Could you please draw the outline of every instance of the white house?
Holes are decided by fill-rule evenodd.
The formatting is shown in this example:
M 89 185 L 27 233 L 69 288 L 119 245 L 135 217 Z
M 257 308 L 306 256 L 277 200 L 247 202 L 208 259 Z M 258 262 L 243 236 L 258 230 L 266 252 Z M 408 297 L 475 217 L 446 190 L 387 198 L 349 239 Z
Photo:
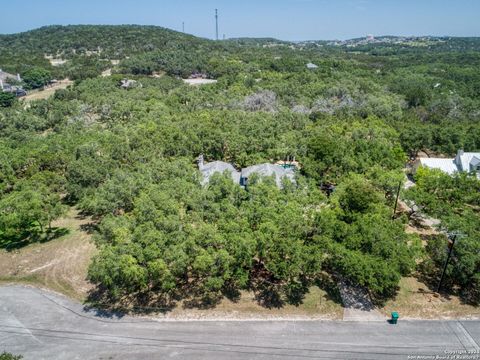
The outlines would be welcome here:
M 475 173 L 480 180 L 480 152 L 465 152 L 459 149 L 455 158 L 419 158 L 418 162 L 416 167 L 421 166 L 431 168 L 438 169 L 452 176 L 455 172 L 470 172 Z
M 10 86 L 8 83 L 9 80 L 21 81 L 20 75 L 18 73 L 16 76 L 3 71 L 4 70 L 0 69 L 0 90 L 4 90 Z

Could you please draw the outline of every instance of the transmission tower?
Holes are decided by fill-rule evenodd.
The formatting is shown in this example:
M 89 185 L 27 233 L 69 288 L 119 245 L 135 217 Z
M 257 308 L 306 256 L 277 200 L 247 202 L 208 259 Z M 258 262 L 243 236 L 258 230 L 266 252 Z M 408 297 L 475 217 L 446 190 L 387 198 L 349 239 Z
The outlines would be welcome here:
M 218 9 L 215 9 L 215 14 L 216 30 L 216 40 L 219 40 L 218 33 Z

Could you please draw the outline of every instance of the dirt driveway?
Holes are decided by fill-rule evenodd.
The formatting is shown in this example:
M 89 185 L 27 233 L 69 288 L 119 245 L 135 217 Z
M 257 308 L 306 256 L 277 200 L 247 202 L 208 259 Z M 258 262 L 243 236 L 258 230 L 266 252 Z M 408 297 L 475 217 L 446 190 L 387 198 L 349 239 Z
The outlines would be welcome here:
M 32 101 L 35 100 L 47 99 L 48 98 L 54 94 L 56 90 L 63 89 L 67 88 L 68 86 L 73 84 L 73 81 L 72 81 L 68 79 L 63 79 L 65 80 L 61 80 L 54 84 L 49 86 L 42 90 L 37 90 L 29 91 L 27 95 L 26 96 L 22 98 L 22 101 L 27 103 Z

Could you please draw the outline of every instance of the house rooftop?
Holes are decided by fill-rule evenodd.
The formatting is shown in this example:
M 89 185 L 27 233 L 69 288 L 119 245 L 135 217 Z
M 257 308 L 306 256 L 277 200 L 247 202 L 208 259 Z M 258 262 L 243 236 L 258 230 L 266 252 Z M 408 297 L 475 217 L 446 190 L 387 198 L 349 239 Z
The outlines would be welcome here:
M 473 171 L 472 167 L 471 169 L 472 162 L 474 163 L 480 160 L 480 152 L 463 152 L 463 150 L 459 150 L 455 159 L 455 160 L 460 171 Z
M 442 158 L 420 158 L 420 164 L 427 167 L 431 168 L 438 169 L 452 176 L 455 172 L 475 172 L 480 180 L 480 152 L 465 152 L 462 150 L 458 150 L 456 157 L 448 159 Z
M 281 165 L 266 163 L 254 165 L 244 168 L 239 172 L 230 164 L 222 161 L 215 161 L 208 163 L 204 163 L 203 157 L 201 154 L 198 159 L 198 165 L 199 169 L 202 174 L 202 185 L 206 185 L 209 181 L 212 175 L 216 173 L 222 173 L 229 172 L 234 183 L 244 186 L 246 185 L 249 177 L 253 174 L 257 174 L 261 176 L 274 176 L 276 184 L 280 189 L 282 186 L 282 181 L 285 177 L 294 183 L 295 179 L 294 167 L 288 167 L 286 168 Z
M 438 169 L 442 171 L 451 175 L 458 171 L 457 166 L 454 159 L 434 158 L 420 158 L 420 161 L 421 165 L 430 168 Z
M 257 174 L 261 176 L 275 176 L 275 181 L 278 187 L 282 187 L 282 179 L 285 177 L 289 179 L 293 182 L 294 180 L 294 170 L 291 168 L 285 168 L 279 165 L 266 163 L 255 165 L 242 169 L 241 173 L 241 177 L 244 182 L 253 174 Z M 241 184 L 245 186 L 245 183 Z
M 240 182 L 240 174 L 231 164 L 221 161 L 215 161 L 208 163 L 204 163 L 201 167 L 199 162 L 199 170 L 201 171 L 203 179 L 202 180 L 202 186 L 208 183 L 212 175 L 216 173 L 223 173 L 227 172 L 231 174 L 230 175 L 235 184 Z

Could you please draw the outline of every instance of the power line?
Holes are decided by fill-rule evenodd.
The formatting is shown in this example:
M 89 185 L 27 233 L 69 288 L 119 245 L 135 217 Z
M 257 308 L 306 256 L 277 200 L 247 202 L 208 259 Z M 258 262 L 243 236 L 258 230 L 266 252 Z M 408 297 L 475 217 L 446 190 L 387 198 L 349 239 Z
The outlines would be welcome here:
M 445 262 L 441 277 L 436 292 L 439 293 L 441 289 L 442 285 L 446 272 L 450 258 L 451 257 L 456 240 L 457 240 L 462 238 L 466 236 L 461 232 L 455 231 L 456 232 L 447 233 L 448 241 L 449 239 L 448 249 L 448 253 L 447 258 Z

